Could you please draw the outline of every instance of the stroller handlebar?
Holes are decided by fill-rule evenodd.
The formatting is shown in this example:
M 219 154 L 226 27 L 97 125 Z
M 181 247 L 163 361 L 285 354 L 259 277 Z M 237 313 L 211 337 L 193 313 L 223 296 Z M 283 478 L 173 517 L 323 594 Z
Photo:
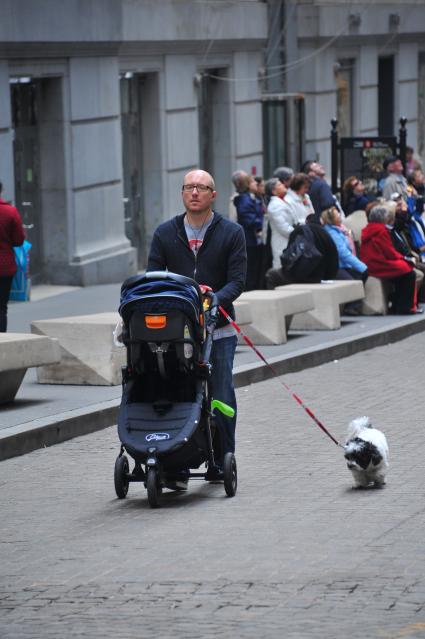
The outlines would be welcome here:
M 217 297 L 210 287 L 204 285 L 200 285 L 204 300 L 204 308 L 206 319 L 206 330 L 207 334 L 202 355 L 202 361 L 204 365 L 209 365 L 213 339 L 213 332 L 218 321 L 220 312 L 219 309 L 219 303 Z

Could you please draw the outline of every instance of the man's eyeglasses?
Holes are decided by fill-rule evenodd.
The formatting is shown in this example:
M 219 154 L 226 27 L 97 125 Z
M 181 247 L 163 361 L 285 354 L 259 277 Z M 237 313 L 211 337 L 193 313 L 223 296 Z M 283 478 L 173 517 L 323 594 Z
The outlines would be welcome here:
M 186 184 L 182 186 L 182 191 L 189 192 L 193 191 L 195 189 L 199 192 L 205 192 L 209 190 L 212 192 L 214 190 L 209 186 L 201 184 Z

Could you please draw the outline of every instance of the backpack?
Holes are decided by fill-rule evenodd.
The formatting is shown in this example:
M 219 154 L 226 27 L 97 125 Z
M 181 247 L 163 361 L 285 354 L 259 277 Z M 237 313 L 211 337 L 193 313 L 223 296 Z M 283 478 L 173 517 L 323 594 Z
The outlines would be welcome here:
M 314 242 L 314 235 L 308 225 L 303 225 L 301 229 L 296 230 L 298 231 L 293 239 L 291 237 L 287 248 L 282 252 L 281 259 L 282 270 L 289 275 L 295 281 L 301 282 L 308 281 L 311 275 L 320 265 L 323 259 L 323 255 L 317 248 Z

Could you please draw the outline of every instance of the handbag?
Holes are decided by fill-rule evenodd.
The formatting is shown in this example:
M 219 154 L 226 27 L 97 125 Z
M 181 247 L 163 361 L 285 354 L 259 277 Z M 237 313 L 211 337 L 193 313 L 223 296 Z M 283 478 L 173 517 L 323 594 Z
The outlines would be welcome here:
M 32 245 L 29 241 L 25 240 L 20 247 L 14 247 L 15 259 L 17 267 L 17 270 L 12 281 L 11 289 L 9 299 L 12 301 L 29 301 L 31 288 L 31 280 L 29 276 L 29 253 Z

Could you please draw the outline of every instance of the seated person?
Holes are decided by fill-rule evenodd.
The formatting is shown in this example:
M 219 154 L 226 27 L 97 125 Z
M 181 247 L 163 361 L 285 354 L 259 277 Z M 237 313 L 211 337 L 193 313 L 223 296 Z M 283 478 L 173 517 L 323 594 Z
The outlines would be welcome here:
M 418 299 L 421 302 L 425 301 L 425 291 L 424 282 L 425 264 L 421 262 L 419 255 L 414 251 L 409 231 L 409 215 L 406 202 L 401 197 L 396 201 L 391 201 L 386 204 L 388 211 L 387 224 L 390 231 L 392 241 L 395 249 L 405 257 L 409 257 L 413 260 L 416 279 L 416 284 Z
M 296 226 L 290 235 L 287 248 L 290 249 L 300 238 L 304 238 L 307 243 L 311 242 L 316 250 L 320 253 L 322 259 L 318 260 L 315 258 L 311 269 L 307 268 L 302 269 L 308 274 L 303 276 L 294 270 L 285 267 L 269 269 L 266 274 L 266 288 L 273 289 L 278 286 L 296 283 L 319 283 L 323 280 L 331 280 L 335 279 L 338 269 L 338 254 L 334 242 L 318 223 L 315 220 L 314 214 L 310 214 L 306 220 L 306 224 L 300 224 Z
M 361 279 L 366 282 L 368 274 L 366 265 L 356 257 L 354 244 L 351 238 L 349 230 L 343 226 L 340 213 L 336 207 L 324 210 L 321 214 L 321 220 L 323 227 L 328 233 L 333 240 L 337 248 L 339 263 L 339 271 L 336 279 Z
M 343 226 L 340 212 L 336 207 L 332 207 L 321 212 L 321 220 L 323 227 L 333 240 L 336 246 L 338 254 L 338 264 L 339 268 L 335 279 L 342 280 L 356 280 L 360 279 L 365 282 L 368 276 L 368 270 L 366 264 L 357 258 L 354 243 L 350 232 L 347 228 Z M 361 301 L 355 301 L 345 304 L 342 314 L 349 315 L 360 315 L 362 311 L 362 305 Z
M 387 220 L 391 221 L 391 216 L 386 207 L 380 205 L 372 208 L 369 214 L 369 220 L 367 225 L 362 231 L 360 251 L 360 258 L 367 266 L 370 275 L 381 279 L 391 284 L 390 305 L 390 312 L 396 314 L 410 314 L 423 311 L 417 308 L 414 264 L 411 258 L 404 256 L 395 249 L 392 242 L 389 228 L 387 226 Z
M 344 181 L 342 196 L 343 194 L 343 206 L 346 217 L 358 210 L 365 210 L 367 205 L 372 199 L 364 193 L 365 187 L 362 181 L 355 176 L 350 176 Z
M 409 184 L 415 189 L 418 195 L 423 197 L 425 194 L 425 177 L 421 169 L 414 169 L 412 173 L 409 175 L 408 180 Z

